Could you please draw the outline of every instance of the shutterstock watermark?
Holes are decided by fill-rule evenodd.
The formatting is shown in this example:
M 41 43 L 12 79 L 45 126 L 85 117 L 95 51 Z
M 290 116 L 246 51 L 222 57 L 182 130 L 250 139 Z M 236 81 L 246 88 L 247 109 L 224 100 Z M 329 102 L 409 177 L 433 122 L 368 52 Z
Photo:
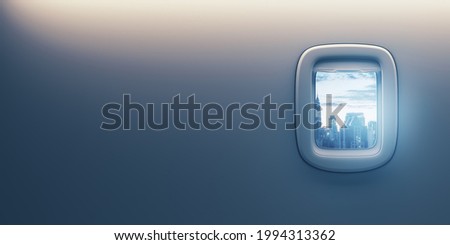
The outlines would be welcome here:
M 165 130 L 172 127 L 179 130 L 193 129 L 198 130 L 204 129 L 209 130 L 218 130 L 220 129 L 231 130 L 237 129 L 242 130 L 254 130 L 262 126 L 270 130 L 275 130 L 281 128 L 287 130 L 294 130 L 301 126 L 312 130 L 322 127 L 321 123 L 317 116 L 322 110 L 321 106 L 315 103 L 306 104 L 302 107 L 301 114 L 295 114 L 294 103 L 274 103 L 270 94 L 263 97 L 260 103 L 249 102 L 247 103 L 231 103 L 224 106 L 218 103 L 211 102 L 202 104 L 196 101 L 195 93 L 189 96 L 183 102 L 180 94 L 174 95 L 169 103 L 161 103 L 158 105 L 154 103 L 140 103 L 131 101 L 131 94 L 123 94 L 121 103 L 111 102 L 102 106 L 101 113 L 104 119 L 99 127 L 103 130 L 133 130 L 131 129 L 144 130 L 148 129 L 155 130 Z M 344 103 L 340 104 L 335 108 L 331 108 L 332 102 L 332 96 L 327 94 L 326 109 L 326 119 L 330 116 L 335 116 L 337 122 L 341 127 L 345 126 L 343 122 L 338 115 L 339 111 L 346 105 Z

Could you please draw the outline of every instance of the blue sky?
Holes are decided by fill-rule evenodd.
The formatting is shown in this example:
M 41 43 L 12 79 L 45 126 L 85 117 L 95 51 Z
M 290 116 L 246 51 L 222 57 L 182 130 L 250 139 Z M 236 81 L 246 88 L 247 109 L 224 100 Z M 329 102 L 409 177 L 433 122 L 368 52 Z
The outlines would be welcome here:
M 340 103 L 348 103 L 338 114 L 343 121 L 347 112 L 360 112 L 364 113 L 366 124 L 370 121 L 377 121 L 376 115 L 377 111 L 376 74 L 375 72 L 317 72 L 316 77 L 316 92 L 318 95 L 321 103 L 322 111 L 322 123 L 326 122 L 325 117 L 326 94 L 332 94 L 333 110 Z

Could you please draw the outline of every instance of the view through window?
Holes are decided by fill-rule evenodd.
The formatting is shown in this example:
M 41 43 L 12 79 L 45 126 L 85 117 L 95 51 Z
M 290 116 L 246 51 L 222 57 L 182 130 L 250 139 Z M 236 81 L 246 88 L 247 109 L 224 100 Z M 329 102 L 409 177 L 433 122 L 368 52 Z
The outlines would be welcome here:
M 376 144 L 377 138 L 377 72 L 326 72 L 316 71 L 315 88 L 316 94 L 315 103 L 321 106 L 322 110 L 316 112 L 315 120 L 321 122 L 321 127 L 315 131 L 315 140 L 318 147 L 326 149 L 366 149 L 371 148 Z M 338 120 L 332 115 L 327 117 L 325 109 L 327 105 L 327 95 L 331 95 L 331 101 L 330 105 L 333 111 L 339 104 L 344 103 L 346 104 L 337 115 L 344 123 L 344 125 L 339 125 Z

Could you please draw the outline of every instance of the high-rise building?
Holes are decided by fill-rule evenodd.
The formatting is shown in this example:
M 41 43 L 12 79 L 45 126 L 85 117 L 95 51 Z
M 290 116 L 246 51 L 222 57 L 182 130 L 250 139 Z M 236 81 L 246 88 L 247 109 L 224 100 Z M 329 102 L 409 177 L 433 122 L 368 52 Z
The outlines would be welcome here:
M 322 125 L 321 124 L 321 110 L 320 101 L 318 96 L 317 94 L 315 101 L 315 121 L 314 121 L 315 123 L 319 122 L 320 124 L 319 129 Z
M 315 110 L 314 123 L 319 123 L 319 127 L 316 129 L 315 130 L 315 139 L 317 146 L 322 147 L 323 147 L 323 142 L 326 137 L 325 131 L 324 128 L 320 127 L 322 126 L 321 117 L 321 112 L 320 101 L 318 95 L 317 95 L 315 99 Z
M 327 143 L 329 143 L 328 147 L 331 148 L 341 148 L 341 139 L 340 135 L 336 121 L 336 119 L 334 115 L 331 115 L 328 120 L 329 142 Z
M 369 121 L 368 124 L 367 136 L 368 142 L 368 148 L 369 148 L 373 147 L 376 143 L 377 139 L 377 122 L 373 121 Z
M 345 120 L 345 127 L 340 130 L 342 147 L 343 148 L 351 149 L 368 148 L 367 126 L 365 126 L 365 118 L 363 113 L 347 113 Z

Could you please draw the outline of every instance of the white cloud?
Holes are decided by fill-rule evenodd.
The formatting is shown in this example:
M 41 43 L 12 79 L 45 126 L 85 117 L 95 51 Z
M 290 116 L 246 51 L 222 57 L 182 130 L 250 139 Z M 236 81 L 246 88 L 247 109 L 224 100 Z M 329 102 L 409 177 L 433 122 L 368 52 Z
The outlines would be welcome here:
M 326 121 L 325 116 L 326 94 L 332 94 L 333 110 L 336 104 L 345 103 L 347 104 L 338 115 L 344 120 L 347 113 L 354 112 L 363 112 L 367 123 L 369 121 L 376 121 L 377 117 L 376 78 L 375 72 L 339 72 L 335 73 L 325 72 L 317 72 L 316 77 L 316 92 L 319 97 L 323 111 L 322 112 L 322 122 Z

